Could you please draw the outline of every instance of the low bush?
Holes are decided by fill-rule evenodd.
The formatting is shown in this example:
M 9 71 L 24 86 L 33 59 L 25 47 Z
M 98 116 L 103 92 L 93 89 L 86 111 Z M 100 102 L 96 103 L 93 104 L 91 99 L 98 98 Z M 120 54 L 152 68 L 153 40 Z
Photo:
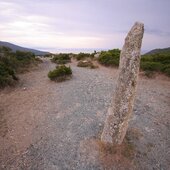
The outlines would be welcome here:
M 106 51 L 102 51 L 98 59 L 99 63 L 100 63 L 106 66 L 119 66 L 119 65 L 120 50 L 118 49 L 114 49 L 112 50 Z
M 141 62 L 141 65 L 140 66 L 142 70 L 156 71 L 161 71 L 163 67 L 164 66 L 160 63 L 158 62 Z
M 80 53 L 76 55 L 76 58 L 78 61 L 81 60 L 88 58 L 91 56 L 89 53 Z
M 34 59 L 38 62 L 36 63 L 43 63 L 43 60 L 41 58 L 37 57 Z
M 51 58 L 53 54 L 52 53 L 48 53 L 44 55 L 44 57 L 49 58 Z
M 79 67 L 88 67 L 92 69 L 94 69 L 98 67 L 95 65 L 90 61 L 83 60 L 85 61 L 79 61 L 77 65 Z
M 168 68 L 167 68 L 163 71 L 166 75 L 170 77 L 170 67 Z
M 5 87 L 7 85 L 11 85 L 13 81 L 13 78 L 14 74 L 13 70 L 11 70 L 2 63 L 0 63 L 0 87 Z
M 141 57 L 141 61 L 140 68 L 146 72 L 150 71 L 155 72 L 161 72 L 167 75 L 168 76 L 170 76 L 170 54 L 166 53 L 162 53 L 158 54 L 144 55 Z
M 48 73 L 48 76 L 51 80 L 56 81 L 62 81 L 67 79 L 71 77 L 72 73 L 72 72 L 71 68 L 64 65 L 59 65 L 61 66 L 57 66 L 56 69 L 53 70 Z
M 5 86 L 15 84 L 15 81 L 19 79 L 16 77 L 16 73 L 18 73 L 22 72 L 32 64 L 34 64 L 38 62 L 35 58 L 35 56 L 33 53 L 29 52 L 18 51 L 14 52 L 9 48 L 7 47 L 2 47 L 4 46 L 0 47 L 0 88 L 5 87 Z
M 141 70 L 145 71 L 145 75 L 148 77 L 152 77 L 153 74 L 155 74 L 150 72 L 161 72 L 167 75 L 168 76 L 170 76 L 170 53 L 168 52 L 164 53 L 162 53 L 142 55 L 141 58 L 140 66 Z M 102 51 L 100 54 L 99 59 L 98 57 L 98 62 L 106 66 L 119 66 L 120 50 L 118 49 L 112 49 L 114 50 Z
M 57 64 L 65 64 L 71 62 L 71 58 L 70 58 L 69 54 L 68 54 L 61 53 L 56 55 L 52 58 L 52 62 L 56 63 Z
M 158 62 L 164 64 L 170 63 L 170 55 L 168 54 L 152 54 L 150 55 L 143 55 L 141 59 L 141 62 Z

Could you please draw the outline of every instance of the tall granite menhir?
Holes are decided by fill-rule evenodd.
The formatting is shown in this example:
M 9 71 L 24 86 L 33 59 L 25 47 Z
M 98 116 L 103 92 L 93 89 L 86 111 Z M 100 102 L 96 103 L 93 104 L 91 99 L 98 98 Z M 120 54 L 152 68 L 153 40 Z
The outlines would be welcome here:
M 140 64 L 140 55 L 142 40 L 144 32 L 144 24 L 137 22 L 133 26 L 125 39 L 125 43 L 121 52 L 120 56 L 119 71 L 119 75 L 112 106 L 113 107 L 109 108 L 104 127 L 103 132 L 101 136 L 101 141 L 105 143 L 116 144 L 121 144 L 125 136 L 128 127 L 128 123 L 133 110 L 134 100 L 136 91 L 137 81 Z

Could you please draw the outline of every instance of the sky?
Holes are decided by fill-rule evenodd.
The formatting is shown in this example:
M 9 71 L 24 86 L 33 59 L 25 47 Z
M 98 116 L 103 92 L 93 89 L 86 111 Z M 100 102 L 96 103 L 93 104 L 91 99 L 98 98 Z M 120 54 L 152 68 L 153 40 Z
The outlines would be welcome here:
M 10 42 L 21 46 L 43 50 L 51 52 L 56 52 L 60 49 L 105 49 L 122 48 L 127 33 L 136 21 L 143 22 L 145 26 L 145 30 L 142 48 L 143 51 L 148 51 L 155 48 L 161 48 L 170 47 L 170 0 L 0 0 L 0 40 Z

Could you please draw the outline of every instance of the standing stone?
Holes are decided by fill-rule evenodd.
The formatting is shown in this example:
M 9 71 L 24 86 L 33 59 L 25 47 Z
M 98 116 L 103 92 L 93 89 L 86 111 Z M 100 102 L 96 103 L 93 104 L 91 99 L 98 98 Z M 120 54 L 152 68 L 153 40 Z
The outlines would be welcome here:
M 121 52 L 120 56 L 119 71 L 119 75 L 114 97 L 113 104 L 111 108 L 109 108 L 102 135 L 101 136 L 101 141 L 105 143 L 116 144 L 121 144 L 125 136 L 128 127 L 128 123 L 133 110 L 135 94 L 136 92 L 137 81 L 140 64 L 140 53 L 142 41 L 144 30 L 144 24 L 137 22 L 133 26 L 125 39 L 125 43 Z

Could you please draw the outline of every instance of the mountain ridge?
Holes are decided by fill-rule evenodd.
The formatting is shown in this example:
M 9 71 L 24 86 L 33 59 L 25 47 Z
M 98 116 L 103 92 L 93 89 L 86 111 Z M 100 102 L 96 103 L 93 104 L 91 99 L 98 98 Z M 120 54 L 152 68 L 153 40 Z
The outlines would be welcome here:
M 16 52 L 17 50 L 21 51 L 25 51 L 34 53 L 36 55 L 40 55 L 40 56 L 48 54 L 50 52 L 42 51 L 38 50 L 29 48 L 23 47 L 20 46 L 9 42 L 1 41 L 0 42 L 0 46 L 3 46 L 8 47 L 12 49 L 12 51 Z
M 160 53 L 165 53 L 169 52 L 170 54 L 170 47 L 166 47 L 168 48 L 157 48 L 150 51 L 144 54 L 147 55 L 148 55 Z

